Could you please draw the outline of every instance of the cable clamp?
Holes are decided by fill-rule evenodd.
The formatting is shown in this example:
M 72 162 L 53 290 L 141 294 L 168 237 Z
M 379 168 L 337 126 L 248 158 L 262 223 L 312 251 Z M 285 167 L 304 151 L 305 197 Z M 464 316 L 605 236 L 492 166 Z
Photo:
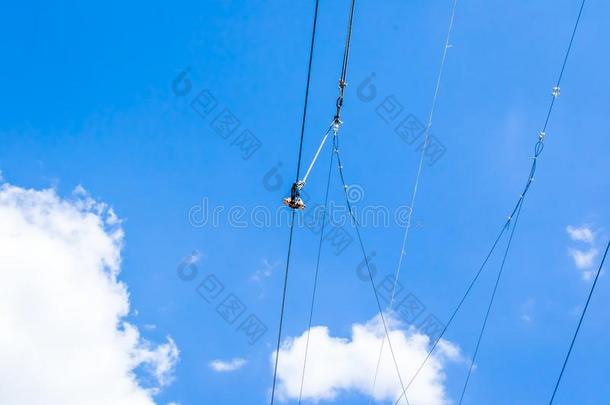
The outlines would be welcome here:
M 544 141 L 546 134 L 544 131 L 540 131 L 538 137 L 540 141 Z
M 339 131 L 341 124 L 343 124 L 338 115 L 334 118 L 332 125 L 332 127 L 334 135 L 337 135 Z
M 561 90 L 559 86 L 557 85 L 552 88 L 552 93 L 551 93 L 554 98 L 555 98 L 559 97 Z

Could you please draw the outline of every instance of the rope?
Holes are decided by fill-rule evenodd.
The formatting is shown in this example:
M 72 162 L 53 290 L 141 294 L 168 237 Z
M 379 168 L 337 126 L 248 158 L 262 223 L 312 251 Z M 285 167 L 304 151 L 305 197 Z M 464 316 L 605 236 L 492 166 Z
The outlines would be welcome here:
M 610 241 L 609 241 L 604 254 L 602 260 L 598 269 L 592 286 L 589 292 L 586 302 L 585 306 L 582 312 L 575 332 L 573 336 L 570 344 L 569 349 L 566 355 L 558 378 L 553 391 L 549 404 L 550 405 L 553 403 L 556 394 L 569 359 L 577 337 L 594 291 L 603 266 L 610 247 Z
M 391 354 L 401 386 L 403 394 L 407 392 L 401 375 L 400 370 L 390 338 L 389 331 L 384 314 L 377 289 L 375 285 L 373 276 L 359 228 L 359 224 L 353 212 L 350 200 L 348 194 L 348 187 L 344 179 L 343 166 L 341 160 L 339 150 L 338 137 L 335 133 L 333 137 L 333 147 L 337 157 L 338 167 L 341 181 L 349 214 L 355 229 L 361 250 L 366 266 L 370 281 L 374 294 L 378 310 L 383 326 L 385 335 L 383 336 L 388 340 L 388 344 Z M 407 404 L 409 404 L 409 400 L 405 397 Z
M 305 175 L 301 181 L 300 183 L 304 185 L 305 184 L 310 173 L 314 165 L 318 158 L 321 151 L 327 140 L 329 134 L 332 127 L 332 124 L 325 133 L 321 142 L 315 154 L 313 159 L 308 168 Z
M 408 215 L 406 227 L 401 247 L 398 265 L 395 274 L 393 286 L 390 301 L 388 307 L 388 311 L 392 311 L 395 298 L 396 290 L 400 275 L 403 260 L 406 254 L 406 247 L 412 220 L 413 212 L 415 208 L 415 202 L 417 194 L 425 156 L 429 142 L 430 135 L 430 131 L 439 93 L 440 85 L 442 78 L 448 49 L 451 48 L 449 44 L 454 22 L 458 0 L 453 0 L 450 19 L 440 66 L 437 78 L 430 111 L 426 128 L 423 147 L 420 153 L 420 158 L 411 198 L 410 210 Z M 371 393 L 374 394 L 384 348 L 385 344 L 385 339 L 383 339 L 381 345 L 372 386 Z M 372 403 L 373 395 L 369 399 L 369 405 Z
M 331 155 L 327 179 L 324 202 L 321 228 L 315 269 L 313 289 L 310 308 L 305 351 L 301 380 L 298 403 L 301 404 L 304 383 L 306 367 L 308 355 L 310 339 L 310 332 L 312 324 L 313 314 L 318 282 L 319 268 L 325 228 L 329 192 L 331 180 L 331 176 L 334 160 L 334 154 L 331 149 Z
M 276 350 L 271 398 L 270 404 L 274 405 L 276 382 L 277 384 L 277 373 L 284 315 L 288 279 L 294 227 L 295 219 L 295 211 L 293 210 L 291 217 L 290 231 L 284 280 L 279 323 Z M 298 181 L 300 170 L 304 137 L 311 76 L 315 38 L 319 5 L 319 0 L 316 0 L 315 5 L 314 16 L 309 56 L 308 68 L 302 121 L 296 172 L 296 181 Z

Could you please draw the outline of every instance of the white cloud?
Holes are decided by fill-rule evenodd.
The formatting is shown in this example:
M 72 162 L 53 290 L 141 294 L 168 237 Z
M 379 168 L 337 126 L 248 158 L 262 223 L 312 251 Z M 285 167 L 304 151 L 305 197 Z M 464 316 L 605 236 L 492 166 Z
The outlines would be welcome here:
M 384 332 L 379 316 L 366 323 L 352 325 L 352 334 L 351 339 L 332 337 L 327 327 L 323 326 L 312 327 L 311 331 L 303 398 L 316 402 L 323 400 L 334 400 L 343 393 L 354 392 L 373 397 L 377 401 L 391 401 L 397 399 L 402 392 L 391 355 L 386 342 L 382 363 L 377 380 L 375 392 L 370 393 Z M 441 340 L 434 355 L 430 358 L 407 392 L 410 405 L 438 405 L 450 403 L 445 388 L 445 373 L 444 368 L 448 362 L 462 361 L 459 348 L 449 341 Z M 425 358 L 430 345 L 429 337 L 412 328 L 401 330 L 395 321 L 391 321 L 390 334 L 392 344 L 405 384 Z M 278 396 L 283 400 L 298 398 L 306 341 L 306 332 L 300 336 L 284 341 L 280 353 L 278 373 Z M 272 355 L 272 363 L 276 357 Z
M 280 263 L 279 261 L 272 263 L 270 263 L 268 259 L 263 259 L 261 268 L 257 269 L 251 277 L 252 280 L 260 283 L 271 276 L 274 270 Z
M 590 248 L 587 250 L 572 249 L 572 247 L 569 252 L 574 261 L 577 268 L 581 270 L 585 270 L 591 268 L 595 262 L 595 260 L 598 254 L 598 250 L 594 248 Z
M 210 368 L 217 372 L 232 372 L 240 369 L 247 364 L 247 360 L 240 358 L 235 358 L 229 361 L 215 360 L 209 363 Z
M 106 205 L 95 201 L 80 186 L 71 199 L 62 199 L 52 190 L 26 190 L 3 183 L 0 187 L 0 268 L 3 280 L 0 286 L 0 403 L 38 405 L 153 405 L 155 393 L 171 382 L 174 367 L 178 357 L 178 349 L 171 337 L 162 345 L 154 345 L 141 337 L 137 328 L 124 320 L 129 313 L 129 297 L 126 285 L 118 281 L 123 233 L 120 221 Z M 146 386 L 136 375 L 148 380 Z
M 573 260 L 575 265 L 581 272 L 582 278 L 586 281 L 591 280 L 594 274 L 592 268 L 596 260 L 599 253 L 598 249 L 594 246 L 595 242 L 595 233 L 591 228 L 585 225 L 578 227 L 570 225 L 566 227 L 566 231 L 572 240 L 576 242 L 582 242 L 587 245 L 587 249 L 573 248 L 569 248 L 568 253 Z
M 590 228 L 585 225 L 578 227 L 568 225 L 566 228 L 567 233 L 568 233 L 572 240 L 577 241 L 585 242 L 590 244 L 594 242 L 595 238 L 595 234 Z

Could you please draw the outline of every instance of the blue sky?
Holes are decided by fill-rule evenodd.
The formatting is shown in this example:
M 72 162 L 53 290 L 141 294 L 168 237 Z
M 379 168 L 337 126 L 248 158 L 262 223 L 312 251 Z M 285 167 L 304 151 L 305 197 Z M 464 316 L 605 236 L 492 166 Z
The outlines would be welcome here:
M 193 222 L 193 207 L 243 206 L 248 215 L 258 205 L 274 212 L 288 192 L 296 160 L 313 2 L 287 3 L 278 1 L 124 2 L 102 4 L 25 2 L 8 5 L 0 18 L 3 62 L 0 66 L 5 103 L 0 113 L 0 169 L 6 182 L 22 188 L 53 188 L 64 197 L 80 184 L 96 199 L 108 203 L 124 222 L 125 239 L 120 279 L 128 285 L 132 310 L 129 318 L 150 341 L 162 341 L 170 334 L 181 351 L 174 382 L 156 397 L 159 404 L 265 404 L 272 378 L 270 358 L 275 343 L 288 232 L 287 224 L 231 226 L 224 210 L 218 225 Z M 434 165 L 425 165 L 414 217 L 419 224 L 411 235 L 400 282 L 426 306 L 426 312 L 446 320 L 520 193 L 579 6 L 578 1 L 491 2 L 460 1 L 432 131 L 447 151 Z M 607 47 L 609 4 L 598 0 L 587 3 L 551 123 L 535 182 L 528 196 L 465 403 L 536 404 L 548 399 L 590 284 L 570 252 L 600 248 L 609 235 L 609 139 L 604 125 L 610 100 Z M 393 1 L 357 3 L 341 138 L 347 180 L 363 189 L 360 205 L 383 205 L 392 210 L 408 202 L 419 156 L 414 146 L 405 143 L 375 110 L 390 95 L 404 107 L 401 118 L 411 114 L 423 122 L 428 114 L 449 17 L 451 2 Z M 374 318 L 377 309 L 369 286 L 356 275 L 362 257 L 355 242 L 338 256 L 325 246 L 314 325 L 326 325 L 333 336 L 349 339 L 351 326 Z M 603 309 L 610 287 L 603 276 L 558 394 L 557 403 L 601 404 L 610 397 L 608 340 L 610 315 Z M 321 2 L 304 157 L 312 156 L 334 110 L 349 1 Z M 305 228 L 297 229 L 285 320 L 285 336 L 299 336 L 305 330 L 318 237 Z M 235 324 L 229 325 L 196 291 L 197 285 L 212 273 L 225 287 L 218 299 L 234 294 L 268 329 L 253 345 Z M 459 346 L 466 360 L 471 355 L 498 264 L 496 256 L 446 337 Z M 364 226 L 363 236 L 380 276 L 394 272 L 404 229 L 393 223 L 387 227 Z M 231 137 L 226 140 L 213 129 L 215 116 L 227 108 L 261 143 L 261 147 L 247 160 Z M 306 188 L 314 201 L 323 198 L 328 153 L 324 153 Z M 456 400 L 467 370 L 465 362 L 446 366 L 448 398 Z M 202 118 L 190 104 L 205 89 L 218 102 L 213 112 Z M 194 251 L 199 252 L 196 279 L 183 282 L 176 269 Z M 246 363 L 236 371 L 219 373 L 209 366 L 211 361 L 245 358 Z M 359 96 L 358 86 L 372 74 L 377 96 L 370 102 Z M 334 403 L 361 404 L 366 397 L 352 391 L 340 393 Z M 572 240 L 566 227 L 592 230 L 592 242 Z M 177 94 L 172 83 L 187 68 L 191 89 Z M 284 185 L 273 191 L 266 176 L 275 167 Z M 339 180 L 334 176 L 331 199 L 342 202 Z

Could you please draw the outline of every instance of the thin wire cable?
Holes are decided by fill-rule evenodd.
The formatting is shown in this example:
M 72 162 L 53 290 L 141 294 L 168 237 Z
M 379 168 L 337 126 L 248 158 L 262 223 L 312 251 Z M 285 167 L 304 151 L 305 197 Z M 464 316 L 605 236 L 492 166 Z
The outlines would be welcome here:
M 484 319 L 477 341 L 474 353 L 472 357 L 467 375 L 460 397 L 459 404 L 462 404 L 465 393 L 470 379 L 474 364 L 476 360 L 482 338 L 484 334 L 498 288 L 501 277 L 504 269 L 515 231 L 517 227 L 518 221 L 523 204 L 520 204 L 516 214 L 515 219 L 507 244 L 502 260 L 502 261 L 495 283 L 490 299 Z
M 352 0 L 351 5 L 348 22 L 346 38 L 339 85 L 339 96 L 336 103 L 337 109 L 333 122 L 329 127 L 325 134 L 321 143 L 301 183 L 303 186 L 318 157 L 320 152 L 324 145 L 331 129 L 335 127 L 335 136 L 337 133 L 340 121 L 339 117 L 343 103 L 343 93 L 344 89 L 351 43 L 351 39 L 353 28 L 353 20 L 355 8 L 355 0 Z M 316 268 L 314 279 L 314 288 L 311 301 L 309 323 L 307 331 L 307 340 L 301 379 L 299 398 L 299 404 L 301 403 L 306 367 L 312 320 L 316 294 L 322 243 L 325 217 L 324 216 L 321 234 L 319 242 L 317 257 Z M 331 165 L 329 169 L 325 196 L 324 215 L 326 215 L 326 209 L 328 198 L 333 158 L 334 153 L 331 150 Z M 299 182 L 298 175 L 295 184 Z M 336 121 L 337 127 L 334 126 Z
M 272 390 L 270 404 L 274 404 L 278 365 L 284 315 L 290 262 L 294 229 L 295 215 L 295 210 L 292 211 L 290 229 L 284 280 L 279 322 L 273 378 Z M 301 163 L 303 145 L 308 103 L 311 78 L 312 65 L 314 52 L 316 32 L 319 4 L 319 0 L 316 0 L 315 5 L 313 24 L 309 56 L 305 95 L 299 147 L 296 172 L 296 183 L 299 179 Z
M 346 80 L 347 71 L 348 63 L 350 52 L 351 39 L 353 28 L 353 20 L 355 9 L 355 0 L 352 0 L 348 23 L 348 26 L 346 38 L 346 44 L 344 50 L 344 54 L 342 66 L 341 80 L 344 81 Z
M 477 272 L 471 281 L 469 285 L 455 309 L 439 335 L 435 340 L 428 352 L 425 358 L 407 384 L 407 389 L 409 388 L 421 371 L 429 359 L 436 348 L 439 342 L 443 337 L 468 296 L 497 246 L 502 236 L 509 228 L 513 219 L 519 211 L 532 184 L 537 167 L 537 160 L 544 149 L 544 144 L 540 139 L 536 144 L 534 150 L 534 154 L 527 181 L 519 198 L 513 209 L 502 227 L 491 248 L 488 252 L 485 259 Z M 394 402 L 397 404 L 401 397 Z
M 550 400 L 549 405 L 553 403 L 555 397 L 567 364 L 574 346 L 577 337 L 587 310 L 594 291 L 597 284 L 598 279 L 600 275 L 607 255 L 610 248 L 610 241 L 609 241 L 604 254 L 602 260 L 598 269 L 592 286 L 589 292 L 586 302 L 585 306 L 582 312 L 575 332 L 573 336 L 570 344 L 569 349 L 566 355 L 562 366 L 561 371 L 557 380 Z
M 509 223 L 507 220 L 502 228 L 488 252 L 485 258 L 471 282 L 448 320 L 445 324 L 441 332 L 434 342 L 416 371 L 409 381 L 406 387 L 408 389 L 412 384 L 423 368 L 453 321 L 482 272 L 507 228 Z M 403 397 L 399 397 L 395 402 L 396 405 Z
M 292 211 L 288 247 L 287 259 L 286 266 L 282 298 L 280 314 L 280 319 L 279 323 L 277 343 L 275 355 L 275 361 L 274 370 L 272 391 L 271 398 L 271 405 L 275 404 L 274 403 L 277 373 L 279 358 L 279 353 L 281 341 L 282 330 L 285 306 L 287 286 L 292 244 L 295 218 L 295 210 Z
M 333 149 L 337 156 L 337 162 L 341 181 L 349 214 L 355 229 L 361 250 L 366 266 L 380 316 L 384 330 L 385 335 L 384 336 L 387 340 L 390 351 L 396 370 L 403 394 L 407 392 L 401 375 L 400 370 L 390 338 L 389 331 L 380 300 L 378 292 L 375 285 L 374 280 L 362 238 L 360 233 L 359 224 L 353 212 L 350 200 L 348 194 L 348 187 L 345 181 L 342 164 L 339 151 L 338 135 L 336 133 L 333 137 Z M 408 398 L 405 397 L 405 401 L 409 404 Z
M 586 0 L 582 0 L 581 4 L 571 37 L 564 57 L 562 65 L 552 96 L 544 123 L 543 129 L 539 135 L 539 140 L 536 144 L 535 153 L 529 178 L 519 200 L 503 229 L 502 234 L 506 229 L 506 227 L 519 208 L 526 194 L 530 188 L 536 168 L 537 158 L 542 152 L 544 147 L 544 140 L 547 127 L 555 104 L 555 99 L 560 95 L 554 91 L 559 89 L 575 37 L 576 32 L 579 25 Z M 443 329 L 441 334 L 437 339 L 429 351 L 425 359 L 407 385 L 407 389 L 410 386 L 430 357 L 436 347 L 438 342 L 444 335 L 450 323 L 449 321 Z M 459 310 L 462 304 L 481 272 L 479 271 L 464 295 L 450 319 L 451 322 L 455 315 Z M 400 396 L 395 403 L 396 404 L 401 400 Z M 495 250 L 495 244 L 491 251 Z
M 435 89 L 429 114 L 427 125 L 425 131 L 424 143 L 420 153 L 419 163 L 412 192 L 410 208 L 404 234 L 397 268 L 395 274 L 392 291 L 388 307 L 388 311 L 392 311 L 398 282 L 404 257 L 406 256 L 406 247 L 412 220 L 418 190 L 425 156 L 429 143 L 430 131 L 437 103 L 440 86 L 442 79 L 446 60 L 447 52 L 450 47 L 450 39 L 453 28 L 456 12 L 458 0 L 453 0 L 452 4 L 451 13 L 440 66 L 436 81 Z M 372 394 L 369 399 L 369 405 L 372 403 L 384 348 L 385 346 L 385 339 L 383 339 L 381 345 L 371 391 Z
M 566 51 L 560 72 L 558 78 L 556 86 L 559 87 L 562 80 L 563 76 L 572 47 L 575 37 L 581 18 L 586 1 L 587 0 L 582 0 L 580 8 L 578 14 L 571 36 L 568 47 Z M 554 105 L 555 97 L 553 97 L 547 115 L 543 129 L 543 132 L 545 132 L 551 115 L 552 110 Z
M 523 204 L 525 194 L 528 190 L 531 184 L 536 167 L 537 158 L 542 151 L 543 145 L 543 141 L 550 118 L 555 104 L 555 100 L 559 95 L 560 85 L 571 50 L 575 36 L 582 14 L 586 0 L 582 0 L 576 21 L 570 39 L 562 65 L 552 97 L 543 128 L 540 135 L 540 139 L 536 146 L 536 153 L 534 157 L 530 178 L 526 186 L 525 192 L 521 195 L 518 207 L 516 217 L 502 262 L 493 291 L 488 304 L 488 308 L 486 314 L 477 342 L 474 354 L 472 358 L 467 377 L 462 390 L 459 404 L 461 404 L 469 383 L 472 370 L 487 323 L 490 312 L 493 305 L 496 293 L 511 244 L 512 238 L 517 225 L 517 221 Z M 540 145 L 540 151 L 537 150 Z
M 318 248 L 314 278 L 313 289 L 309 314 L 309 318 L 306 341 L 305 352 L 301 377 L 301 382 L 300 386 L 298 403 L 301 404 L 303 390 L 306 370 L 307 361 L 309 350 L 310 336 L 317 289 L 319 270 L 325 228 L 328 203 L 329 192 L 331 181 L 331 176 L 334 160 L 334 152 L 331 148 L 331 153 L 324 200 L 322 220 Z
M 315 46 L 315 42 L 319 4 L 319 0 L 315 0 L 315 5 L 312 32 L 310 48 L 308 66 L 308 70 L 306 83 L 305 96 L 303 111 L 299 149 L 297 165 L 295 182 L 299 180 L 300 174 L 301 163 L 305 129 L 306 125 L 306 120 L 310 87 L 313 59 Z
M 351 42 L 351 38 L 353 25 L 353 19 L 355 7 L 355 0 L 352 0 L 343 59 L 340 86 L 340 93 L 337 102 L 337 111 L 335 119 L 339 123 L 339 116 L 343 102 L 343 90 L 344 88 Z M 295 183 L 295 187 L 299 184 L 299 180 L 302 152 L 303 138 L 306 116 L 312 62 L 318 11 L 318 0 L 316 0 L 312 38 L 310 53 L 304 112 L 299 153 Z M 274 397 L 280 345 L 281 341 L 281 328 L 284 310 L 288 272 L 288 266 L 290 255 L 295 213 L 293 208 L 290 234 L 287 264 L 281 313 L 280 326 L 278 336 L 276 355 L 275 362 L 273 388 L 272 392 L 271 405 L 274 403 Z M 308 175 L 323 145 L 328 134 L 329 128 L 322 143 L 319 148 L 309 169 L 306 176 Z M 302 395 L 303 379 L 301 385 L 301 393 Z M 321 250 L 320 248 L 317 255 L 320 255 Z M 304 379 L 304 370 L 301 378 Z M 313 309 L 313 301 L 312 303 L 312 311 Z

